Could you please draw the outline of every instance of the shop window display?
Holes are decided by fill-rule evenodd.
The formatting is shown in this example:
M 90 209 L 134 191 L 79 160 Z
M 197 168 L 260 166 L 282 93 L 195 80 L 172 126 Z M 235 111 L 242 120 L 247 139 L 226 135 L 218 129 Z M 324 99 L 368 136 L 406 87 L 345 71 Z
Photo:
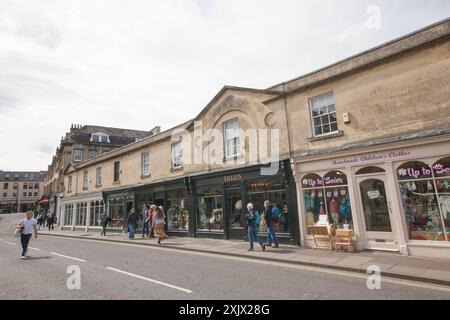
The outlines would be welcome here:
M 269 200 L 273 206 L 279 208 L 280 215 L 277 223 L 273 224 L 274 230 L 276 233 L 283 234 L 289 233 L 288 207 L 287 204 L 287 194 L 285 190 L 281 189 L 283 186 L 283 181 L 279 178 L 275 178 L 273 179 L 250 181 L 247 188 L 249 191 L 246 196 L 247 203 L 252 203 L 255 209 L 260 213 L 264 212 L 264 204 L 265 200 Z M 267 232 L 263 227 L 260 231 L 261 233 Z M 245 204 L 244 209 L 247 208 Z
M 244 226 L 243 217 L 244 219 L 242 199 L 241 201 L 241 195 L 230 195 L 227 199 L 228 203 L 228 207 L 230 211 L 230 227 L 233 229 L 242 229 Z
M 122 198 L 116 198 L 118 199 L 113 199 L 109 201 L 109 214 L 112 220 L 111 225 L 112 228 L 122 228 L 124 224 L 124 207 L 123 203 L 124 199 Z
M 104 212 L 104 203 L 101 199 L 101 201 L 92 201 L 90 204 L 90 226 L 99 226 L 100 224 L 100 218 L 101 216 Z
M 75 225 L 78 226 L 85 226 L 86 224 L 87 207 L 87 203 L 77 203 L 76 208 L 76 221 Z
M 303 192 L 307 226 L 312 226 L 318 223 L 320 216 L 327 216 L 327 221 L 336 228 L 344 228 L 351 229 L 353 224 L 351 207 L 346 175 L 338 171 L 333 171 L 322 177 L 316 174 L 310 174 L 305 176 L 302 180 Z
M 210 196 L 200 197 L 196 199 L 197 217 L 197 229 L 200 231 L 223 231 L 224 227 L 223 223 L 222 196 L 217 195 L 215 196 Z
M 67 226 L 71 226 L 73 222 L 73 204 L 67 204 L 65 205 L 64 216 L 64 225 Z
M 435 241 L 448 241 L 449 228 L 448 221 L 448 210 L 450 210 L 450 163 L 449 159 L 444 159 L 431 167 L 424 163 L 420 162 L 410 162 L 403 165 L 398 169 L 398 175 L 401 198 L 406 222 L 408 227 L 410 240 Z
M 185 196 L 182 191 L 177 192 L 168 192 L 167 195 L 167 212 L 166 212 L 168 224 L 168 230 L 179 231 L 185 231 L 189 230 L 189 212 L 187 206 L 187 200 Z

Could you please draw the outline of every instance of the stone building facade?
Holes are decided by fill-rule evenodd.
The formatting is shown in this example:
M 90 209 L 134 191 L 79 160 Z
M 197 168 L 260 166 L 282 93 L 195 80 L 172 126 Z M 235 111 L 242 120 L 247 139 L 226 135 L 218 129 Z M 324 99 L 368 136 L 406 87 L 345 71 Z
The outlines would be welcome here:
M 64 171 L 72 164 L 80 163 L 96 157 L 100 155 L 142 139 L 158 132 L 161 128 L 157 127 L 149 131 L 143 131 L 86 125 L 72 125 L 69 132 L 61 139 L 60 146 L 58 147 L 46 174 L 44 183 L 46 196 L 49 198 L 49 209 L 59 215 L 60 209 L 60 201 L 64 194 Z
M 44 193 L 44 172 L 26 172 L 4 171 L 0 171 L 0 213 L 10 213 L 25 212 L 32 209 L 35 204 L 41 199 Z
M 65 216 L 63 228 L 98 228 L 96 213 L 107 209 L 115 219 L 113 227 L 121 228 L 127 211 L 148 202 L 164 205 L 168 213 L 170 231 L 193 236 L 215 236 L 227 238 L 245 238 L 241 216 L 247 202 L 254 202 L 260 211 L 262 201 L 269 199 L 283 210 L 284 217 L 277 232 L 284 241 L 309 246 L 313 244 L 309 228 L 321 220 L 340 228 L 352 230 L 357 249 L 387 250 L 407 254 L 448 255 L 450 248 L 450 20 L 448 19 L 293 80 L 262 90 L 231 87 L 224 87 L 197 117 L 182 125 L 88 161 L 71 166 L 65 173 Z M 253 134 L 264 130 L 277 137 L 278 144 L 269 143 L 260 136 L 255 140 Z M 264 174 L 269 162 L 278 169 L 271 175 Z M 194 161 L 197 147 L 202 150 L 201 161 Z M 269 145 L 267 153 L 261 145 Z

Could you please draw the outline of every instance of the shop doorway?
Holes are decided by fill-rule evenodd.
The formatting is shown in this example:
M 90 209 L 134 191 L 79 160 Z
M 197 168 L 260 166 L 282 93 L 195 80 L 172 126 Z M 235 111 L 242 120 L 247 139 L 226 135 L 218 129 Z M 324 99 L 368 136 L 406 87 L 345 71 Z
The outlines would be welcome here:
M 362 214 L 365 235 L 366 249 L 394 251 L 399 251 L 392 223 L 393 219 L 392 212 L 392 203 L 389 195 L 386 191 L 386 187 L 387 183 L 385 174 L 381 175 L 366 175 L 362 177 L 357 177 L 359 207 Z
M 242 194 L 240 189 L 235 190 L 229 190 L 225 191 L 225 205 L 224 209 L 226 210 L 225 218 L 225 222 L 227 227 L 226 232 L 227 239 L 244 239 L 245 237 L 244 213 L 245 211 L 244 205 L 242 199 Z

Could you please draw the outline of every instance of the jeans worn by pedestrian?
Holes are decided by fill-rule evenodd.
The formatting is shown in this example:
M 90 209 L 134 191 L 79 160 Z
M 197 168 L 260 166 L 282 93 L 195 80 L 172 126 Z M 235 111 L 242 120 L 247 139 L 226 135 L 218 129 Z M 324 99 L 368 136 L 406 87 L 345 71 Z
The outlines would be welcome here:
M 150 234 L 149 227 L 149 222 L 147 221 L 148 222 L 144 222 L 142 228 L 142 236 L 147 235 L 145 236 L 149 237 L 149 232 Z
M 265 248 L 265 245 L 259 240 L 258 233 L 257 229 L 253 227 L 248 227 L 248 232 L 249 246 L 249 250 L 252 251 L 254 250 L 254 243 L 255 241 L 259 243 L 263 250 L 264 252 Z
M 25 256 L 28 250 L 28 248 L 29 242 L 32 236 L 32 234 L 26 234 L 28 235 L 22 234 L 21 233 L 21 238 L 22 252 L 22 256 Z
M 135 230 L 134 225 L 130 224 L 129 226 L 128 224 L 129 234 L 129 238 L 130 240 L 134 240 L 135 236 Z
M 276 237 L 275 231 L 273 227 L 274 226 L 268 226 L 267 229 L 267 244 L 271 246 L 272 244 L 276 246 L 274 247 L 278 247 L 279 245 L 278 241 Z

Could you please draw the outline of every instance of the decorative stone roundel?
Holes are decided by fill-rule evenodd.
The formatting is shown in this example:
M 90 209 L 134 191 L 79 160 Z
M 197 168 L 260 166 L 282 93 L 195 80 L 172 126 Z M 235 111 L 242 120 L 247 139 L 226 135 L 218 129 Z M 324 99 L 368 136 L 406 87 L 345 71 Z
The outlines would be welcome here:
M 265 122 L 266 126 L 270 128 L 272 127 L 276 124 L 277 120 L 275 114 L 272 112 L 271 112 L 267 114 L 265 118 Z

